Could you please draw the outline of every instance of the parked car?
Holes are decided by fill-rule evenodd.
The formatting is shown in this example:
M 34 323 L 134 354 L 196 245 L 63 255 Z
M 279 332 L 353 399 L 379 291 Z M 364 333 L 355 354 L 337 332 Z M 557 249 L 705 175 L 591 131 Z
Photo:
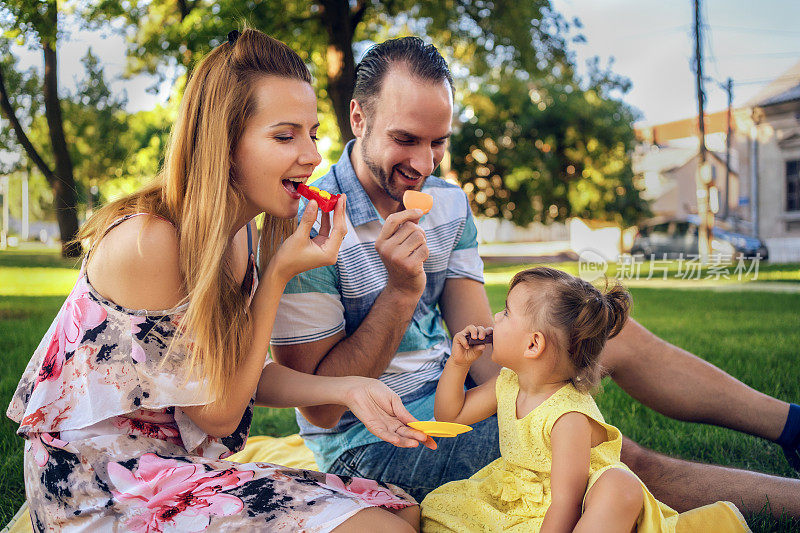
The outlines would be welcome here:
M 690 215 L 684 218 L 654 220 L 641 225 L 632 245 L 631 255 L 642 254 L 648 258 L 652 255 L 659 260 L 663 257 L 674 258 L 681 256 L 686 257 L 698 254 L 698 231 L 700 220 L 697 215 Z M 762 261 L 768 259 L 768 250 L 764 243 L 758 238 L 734 232 L 726 222 L 716 219 L 711 245 L 712 249 L 711 253 L 734 258 L 754 258 L 759 254 Z

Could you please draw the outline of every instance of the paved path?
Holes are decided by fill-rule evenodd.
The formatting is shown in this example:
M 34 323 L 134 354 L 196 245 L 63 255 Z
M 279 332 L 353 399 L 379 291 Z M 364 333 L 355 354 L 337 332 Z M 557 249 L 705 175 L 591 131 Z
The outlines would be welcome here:
M 570 261 L 578 261 L 578 256 L 569 247 L 569 241 L 551 241 L 547 242 L 511 243 L 479 243 L 479 252 L 485 263 L 518 263 L 522 264 L 555 263 Z M 800 293 L 800 283 L 791 282 L 745 281 L 740 282 L 709 279 L 694 280 L 674 279 L 621 279 L 622 283 L 628 287 L 685 290 L 710 290 L 724 292 L 761 292 L 784 293 Z M 486 283 L 506 283 L 507 274 L 486 273 Z
M 485 243 L 479 244 L 479 253 L 485 263 L 551 263 L 578 260 L 578 255 L 570 249 L 568 241 L 548 241 L 546 242 L 506 243 Z

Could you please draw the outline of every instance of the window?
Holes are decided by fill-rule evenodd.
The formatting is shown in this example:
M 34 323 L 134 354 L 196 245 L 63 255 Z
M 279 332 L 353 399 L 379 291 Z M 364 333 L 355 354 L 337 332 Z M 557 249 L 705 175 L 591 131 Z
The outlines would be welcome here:
M 786 161 L 786 211 L 800 211 L 800 160 L 793 160 L 791 161 Z
M 689 231 L 690 227 L 690 222 L 676 222 L 675 224 L 673 236 L 675 237 L 682 238 L 686 236 Z
M 657 234 L 663 236 L 667 236 L 669 229 L 669 222 L 653 226 L 650 232 L 655 235 Z

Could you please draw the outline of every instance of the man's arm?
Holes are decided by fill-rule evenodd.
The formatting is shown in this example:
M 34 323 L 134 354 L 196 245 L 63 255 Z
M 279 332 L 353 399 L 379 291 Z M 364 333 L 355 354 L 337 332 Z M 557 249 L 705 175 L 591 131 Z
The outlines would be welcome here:
M 348 338 L 341 332 L 333 336 L 309 343 L 289 345 L 272 345 L 275 361 L 298 371 L 326 376 L 345 376 L 354 375 L 377 378 L 384 372 L 395 355 L 425 287 L 426 277 L 422 265 L 429 255 L 424 232 L 416 223 L 422 214 L 417 210 L 406 210 L 389 216 L 375 244 L 376 250 L 386 267 L 388 276 L 387 284 L 358 328 Z M 347 408 L 337 404 L 301 408 L 301 412 L 308 421 L 320 427 L 333 427 Z
M 488 327 L 493 325 L 492 313 L 483 283 L 467 278 L 448 278 L 445 283 L 444 289 L 439 301 L 439 305 L 445 322 L 451 335 L 463 330 L 468 325 L 480 325 Z M 491 358 L 492 345 L 487 345 L 482 356 L 471 365 L 470 374 L 475 382 L 479 385 L 497 376 L 500 368 Z
M 377 378 L 383 373 L 394 356 L 419 299 L 409 299 L 387 287 L 378 297 L 359 328 L 348 338 L 342 331 L 331 337 L 308 343 L 291 345 L 272 345 L 272 351 L 276 361 L 297 371 L 324 376 L 344 376 L 355 375 Z M 333 427 L 346 410 L 344 406 L 330 404 L 300 408 L 301 413 L 311 423 L 320 427 Z

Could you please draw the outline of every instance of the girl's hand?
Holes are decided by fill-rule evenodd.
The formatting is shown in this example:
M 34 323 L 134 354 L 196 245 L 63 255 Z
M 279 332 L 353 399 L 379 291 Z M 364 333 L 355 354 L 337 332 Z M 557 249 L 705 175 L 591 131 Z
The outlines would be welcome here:
M 331 228 L 331 213 L 322 213 L 321 223 L 318 235 L 312 239 L 310 235 L 317 216 L 318 208 L 317 202 L 313 200 L 308 203 L 298 226 L 294 233 L 287 238 L 276 253 L 269 266 L 282 281 L 287 282 L 299 273 L 322 266 L 333 265 L 336 261 L 340 246 L 347 232 L 345 218 L 346 195 L 342 194 L 337 203 L 332 214 L 333 224 Z
M 421 443 L 434 451 L 437 446 L 433 439 L 422 432 L 412 428 L 406 425 L 417 420 L 405 409 L 399 396 L 383 383 L 375 379 L 360 377 L 352 377 L 353 384 L 349 387 L 345 395 L 345 404 L 356 417 L 363 422 L 367 429 L 376 436 L 387 442 L 399 447 L 416 447 Z
M 492 327 L 470 325 L 458 333 L 453 338 L 453 349 L 449 361 L 456 365 L 468 368 L 482 355 L 486 345 L 479 345 L 469 346 L 467 339 L 467 335 L 474 339 L 484 339 L 486 335 L 492 332 Z

